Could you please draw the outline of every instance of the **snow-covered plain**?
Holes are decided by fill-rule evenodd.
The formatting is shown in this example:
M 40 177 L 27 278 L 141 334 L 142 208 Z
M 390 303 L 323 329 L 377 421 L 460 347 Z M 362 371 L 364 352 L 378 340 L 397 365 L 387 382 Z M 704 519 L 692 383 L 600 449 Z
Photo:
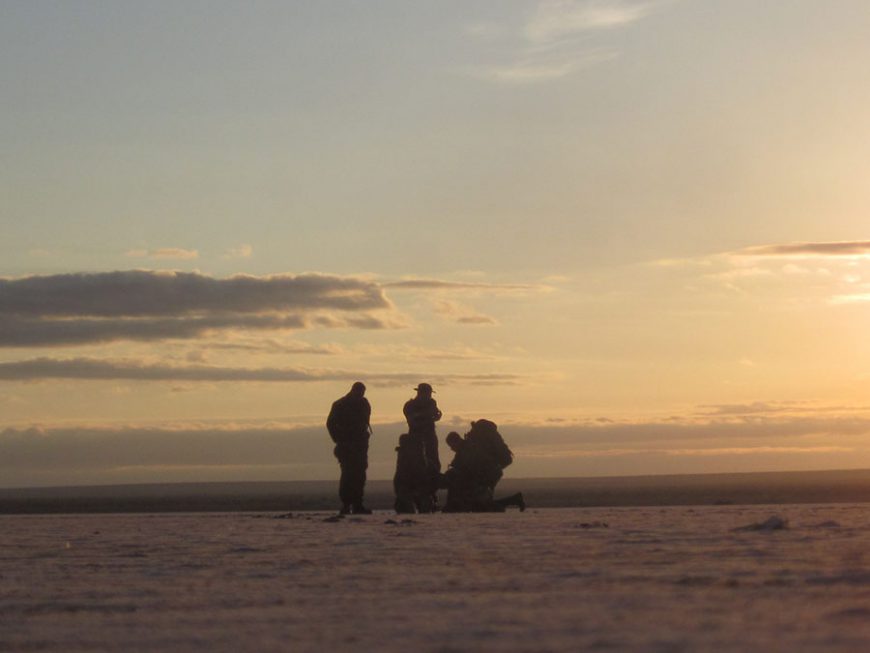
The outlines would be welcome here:
M 870 504 L 823 505 L 533 509 L 505 514 L 443 514 L 401 517 L 388 513 L 326 521 L 330 513 L 298 513 L 288 517 L 273 513 L 62 515 L 0 516 L 0 651 L 443 651 L 870 651 Z M 788 521 L 788 528 L 734 529 L 764 522 L 774 514 Z

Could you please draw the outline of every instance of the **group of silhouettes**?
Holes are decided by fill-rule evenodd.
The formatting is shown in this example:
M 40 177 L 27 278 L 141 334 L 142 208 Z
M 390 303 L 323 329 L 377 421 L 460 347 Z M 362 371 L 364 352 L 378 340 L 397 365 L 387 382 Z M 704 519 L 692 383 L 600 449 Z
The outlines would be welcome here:
M 508 506 L 526 509 L 521 492 L 499 500 L 494 498 L 494 490 L 506 467 L 512 463 L 513 455 L 492 421 L 483 419 L 472 422 L 468 433 L 449 432 L 445 441 L 455 455 L 443 474 L 438 452 L 438 441 L 435 424 L 443 416 L 433 396 L 434 390 L 429 383 L 420 383 L 415 389 L 416 395 L 405 403 L 403 411 L 409 430 L 399 437 L 395 475 L 393 481 L 397 514 L 438 512 L 438 489 L 447 489 L 447 497 L 443 512 L 504 512 Z M 333 403 L 326 423 L 328 431 L 335 445 L 334 452 L 340 466 L 339 496 L 341 501 L 341 514 L 372 514 L 363 502 L 368 459 L 371 407 L 365 396 L 366 386 L 356 381 L 347 394 Z

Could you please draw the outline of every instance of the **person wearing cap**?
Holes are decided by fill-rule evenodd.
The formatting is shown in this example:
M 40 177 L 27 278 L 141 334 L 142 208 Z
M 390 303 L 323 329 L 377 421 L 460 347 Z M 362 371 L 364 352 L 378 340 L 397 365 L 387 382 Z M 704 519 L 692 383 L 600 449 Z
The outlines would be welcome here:
M 363 504 L 364 490 L 368 460 L 367 456 L 371 429 L 370 425 L 371 407 L 365 396 L 366 386 L 360 382 L 355 382 L 348 393 L 333 403 L 326 423 L 327 429 L 335 445 L 334 453 L 340 465 L 341 471 L 339 486 L 339 495 L 342 505 L 340 514 L 372 514 Z
M 434 391 L 431 385 L 427 383 L 421 383 L 415 388 L 416 396 L 404 403 L 403 412 L 408 424 L 409 433 L 418 435 L 423 441 L 426 460 L 426 477 L 423 481 L 431 486 L 432 507 L 423 506 L 420 512 L 427 512 L 435 509 L 436 491 L 441 468 L 438 452 L 438 442 L 434 423 L 441 419 L 442 414 L 432 396 Z

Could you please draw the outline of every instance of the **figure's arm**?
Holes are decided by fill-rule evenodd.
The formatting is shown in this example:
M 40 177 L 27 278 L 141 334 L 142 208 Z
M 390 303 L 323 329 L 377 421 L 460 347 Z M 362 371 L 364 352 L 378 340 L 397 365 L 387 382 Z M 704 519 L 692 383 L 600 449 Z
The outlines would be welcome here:
M 338 442 L 338 433 L 339 427 L 338 423 L 339 421 L 335 404 L 334 403 L 326 420 L 326 427 L 333 442 Z

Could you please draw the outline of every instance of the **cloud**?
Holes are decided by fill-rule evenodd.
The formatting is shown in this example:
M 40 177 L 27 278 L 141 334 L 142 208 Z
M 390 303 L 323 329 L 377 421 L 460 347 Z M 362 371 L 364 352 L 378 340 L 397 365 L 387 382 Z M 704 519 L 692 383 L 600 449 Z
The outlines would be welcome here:
M 870 293 L 858 293 L 856 294 L 849 294 L 837 295 L 831 298 L 831 303 L 836 304 L 857 304 L 870 302 Z
M 399 319 L 369 313 L 393 308 L 382 288 L 373 282 L 357 278 L 314 274 L 255 276 L 239 275 L 227 278 L 216 278 L 197 273 L 135 270 L 88 274 L 83 273 L 0 279 L 0 346 L 42 346 L 98 343 L 124 339 L 146 341 L 174 338 L 193 338 L 212 331 L 234 329 L 296 329 L 309 327 L 379 329 L 401 327 Z
M 582 69 L 614 59 L 620 55 L 616 48 L 589 45 L 588 35 L 596 32 L 609 31 L 627 27 L 653 13 L 663 2 L 643 2 L 624 0 L 547 0 L 539 3 L 529 15 L 521 28 L 513 31 L 496 25 L 470 25 L 465 30 L 468 35 L 491 43 L 497 40 L 509 42 L 503 62 L 489 65 L 472 67 L 467 70 L 473 76 L 501 84 L 524 84 L 557 80 L 568 76 Z
M 262 381 L 277 382 L 334 380 L 351 378 L 345 374 L 335 373 L 328 375 L 295 368 L 236 368 L 199 365 L 185 366 L 175 366 L 145 363 L 141 361 L 115 361 L 87 358 L 56 359 L 45 357 L 21 361 L 0 363 L 0 381 L 25 381 L 53 379 L 162 381 Z
M 46 317 L 78 317 L 82 316 L 123 317 L 194 315 L 200 313 L 225 314 L 291 310 L 332 309 L 349 311 L 391 307 L 381 288 L 372 282 L 354 278 L 314 274 L 261 276 L 241 275 L 220 279 L 193 272 L 132 270 L 101 273 L 79 273 L 0 280 L 0 316 L 15 315 Z
M 284 342 L 272 339 L 261 339 L 256 341 L 230 342 L 211 342 L 203 345 L 203 349 L 212 350 L 256 352 L 279 354 L 301 354 L 324 355 L 338 355 L 344 351 L 340 346 L 331 344 L 321 345 L 313 345 L 302 342 Z
M 239 465 L 269 465 L 280 459 L 315 462 L 317 449 L 323 449 L 325 435 L 322 427 L 250 426 L 234 426 L 203 425 L 190 427 L 153 428 L 132 426 L 112 427 L 46 428 L 8 429 L 0 431 L 0 467 L 15 469 L 28 468 L 36 470 L 95 469 L 109 470 L 121 467 Z
M 482 314 L 475 314 L 471 315 L 462 315 L 455 317 L 455 321 L 460 324 L 481 325 L 495 325 L 499 323 L 492 317 Z
M 227 249 L 224 254 L 224 258 L 232 259 L 245 258 L 250 258 L 253 253 L 253 247 L 249 244 L 243 244 L 236 247 Z
M 494 325 L 499 324 L 495 318 L 476 312 L 472 308 L 450 301 L 440 301 L 436 303 L 435 309 L 437 313 L 449 319 L 461 324 L 478 325 Z
M 648 264 L 656 267 L 676 269 L 707 267 L 712 266 L 715 262 L 712 257 L 700 257 L 696 258 L 667 258 L 650 261 Z
M 750 247 L 729 253 L 733 256 L 742 257 L 764 257 L 815 258 L 822 257 L 826 258 L 830 257 L 837 258 L 845 257 L 850 258 L 870 258 L 870 241 L 835 241 L 833 242 L 805 242 L 763 245 Z
M 844 453 L 854 451 L 854 447 L 826 446 L 796 447 L 782 447 L 763 446 L 759 447 L 740 447 L 697 449 L 678 449 L 666 451 L 667 455 L 692 457 L 705 456 L 742 456 L 775 453 L 779 454 L 788 453 L 814 454 L 827 453 Z
M 132 258 L 143 258 L 166 259 L 187 260 L 196 259 L 200 256 L 198 250 L 179 248 L 160 248 L 151 250 L 143 249 L 136 249 L 127 251 L 125 255 Z
M 818 468 L 833 464 L 842 467 L 861 465 L 869 459 L 865 440 L 870 433 L 870 418 L 865 414 L 808 414 L 800 416 L 775 414 L 761 420 L 736 418 L 699 420 L 689 415 L 676 424 L 664 421 L 628 422 L 589 420 L 559 425 L 499 421 L 499 429 L 514 452 L 516 462 L 508 469 L 509 476 L 564 476 L 639 473 L 687 473 L 716 470 L 762 468 L 787 459 L 803 468 Z M 224 480 L 251 480 L 274 476 L 285 479 L 292 464 L 295 478 L 317 479 L 334 478 L 335 468 L 330 442 L 322 425 L 310 426 L 278 422 L 214 422 L 150 425 L 37 426 L 0 429 L 0 468 L 5 485 L 33 485 L 36 478 L 45 485 L 75 482 L 138 482 L 168 478 L 178 481 L 220 477 Z M 370 478 L 389 478 L 395 466 L 395 441 L 405 428 L 404 422 L 376 423 L 370 451 Z M 458 416 L 451 423 L 460 431 L 480 415 Z
M 468 346 L 453 348 L 422 347 L 397 344 L 370 346 L 359 347 L 356 351 L 367 356 L 372 356 L 393 361 L 418 361 L 422 360 L 441 361 L 495 361 L 503 358 L 492 353 L 477 350 Z
M 710 416 L 735 416 L 758 415 L 768 415 L 772 413 L 780 413 L 793 412 L 801 406 L 798 404 L 785 402 L 779 403 L 763 402 L 759 401 L 746 404 L 717 404 L 700 406 L 700 414 Z
M 96 319 L 38 319 L 0 318 L 0 347 L 32 347 L 71 346 L 103 343 L 124 340 L 151 342 L 172 339 L 189 339 L 206 335 L 210 332 L 229 329 L 264 329 L 275 330 L 302 329 L 308 327 L 308 321 L 302 316 L 295 315 L 287 316 L 230 315 L 222 316 L 178 318 Z
M 729 264 L 746 270 L 751 274 L 760 272 L 757 265 L 791 259 L 826 259 L 832 262 L 839 260 L 851 262 L 857 259 L 870 259 L 870 241 L 828 241 L 826 242 L 802 242 L 756 245 L 734 250 L 710 255 L 686 258 L 669 258 L 652 261 L 652 265 L 665 268 L 711 267 L 717 265 Z M 789 262 L 776 270 L 789 275 L 826 274 L 830 275 L 831 271 L 825 268 L 807 268 Z M 765 268 L 762 273 L 772 271 Z
M 421 375 L 417 372 L 376 373 L 357 371 L 267 367 L 247 368 L 200 365 L 181 366 L 149 363 L 139 360 L 111 360 L 82 357 L 65 359 L 41 357 L 33 359 L 0 363 L 0 381 L 16 382 L 49 380 L 132 381 L 213 382 L 306 382 L 351 381 L 363 379 L 375 386 L 390 386 L 416 383 Z M 526 377 L 514 374 L 487 373 L 481 374 L 426 374 L 430 382 L 440 384 L 463 383 L 479 385 L 519 385 Z
M 578 54 L 567 55 L 558 53 L 547 56 L 537 55 L 525 57 L 507 64 L 481 67 L 468 70 L 470 74 L 479 79 L 509 85 L 519 85 L 551 81 L 563 78 L 589 67 L 615 59 L 618 55 L 617 51 L 606 49 L 597 49 Z
M 316 315 L 310 319 L 310 324 L 326 328 L 340 329 L 343 328 L 354 328 L 366 330 L 397 329 L 403 329 L 408 327 L 403 318 L 396 316 L 392 316 L 388 319 L 371 315 L 347 316 L 321 315 Z
M 525 27 L 525 37 L 533 43 L 549 43 L 586 32 L 624 27 L 645 17 L 653 10 L 653 5 L 649 3 L 628 2 L 617 0 L 551 0 L 539 4 L 537 10 Z
M 791 440 L 805 445 L 815 438 L 819 442 L 812 442 L 813 446 L 825 446 L 836 444 L 831 440 L 838 439 L 842 445 L 846 438 L 870 434 L 870 417 L 864 414 L 828 414 L 823 411 L 818 413 L 809 411 L 803 414 L 749 414 L 702 417 L 687 416 L 673 420 L 601 423 L 597 422 L 584 422 L 559 426 L 538 426 L 536 432 L 535 445 L 583 445 L 588 450 L 610 449 L 617 445 L 621 448 L 636 448 L 664 450 L 722 448 L 723 444 L 734 446 L 782 446 L 782 439 Z
M 466 291 L 504 292 L 508 293 L 519 292 L 545 292 L 551 290 L 549 286 L 538 284 L 519 284 L 475 282 L 457 282 L 434 279 L 406 279 L 398 281 L 383 282 L 381 287 L 400 290 Z
M 857 304 L 866 302 L 870 285 L 864 283 L 866 269 L 870 261 L 870 241 L 855 240 L 779 243 L 758 245 L 685 259 L 661 259 L 650 263 L 662 271 L 675 275 L 694 276 L 702 283 L 710 282 L 731 292 L 746 296 L 764 293 L 771 304 L 786 307 Z M 709 292 L 707 285 L 697 285 L 692 288 Z

